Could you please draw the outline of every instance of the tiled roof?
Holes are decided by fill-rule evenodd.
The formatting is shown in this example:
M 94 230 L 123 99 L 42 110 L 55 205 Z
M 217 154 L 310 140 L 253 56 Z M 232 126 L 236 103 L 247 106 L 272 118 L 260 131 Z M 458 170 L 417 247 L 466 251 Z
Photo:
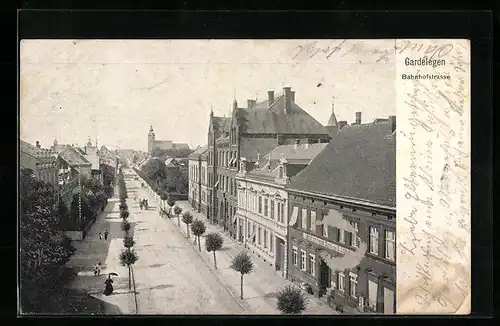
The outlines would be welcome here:
M 294 145 L 282 145 L 275 147 L 272 151 L 260 158 L 258 168 L 257 166 L 248 173 L 251 175 L 258 175 L 275 176 L 276 172 L 275 170 L 278 166 L 281 158 L 285 158 L 289 164 L 297 164 L 306 165 L 320 153 L 327 145 L 326 143 L 315 143 L 313 144 L 300 144 L 296 146 Z
M 190 149 L 189 145 L 186 143 L 173 143 L 172 145 L 174 149 Z
M 245 133 L 256 134 L 256 133 L 287 134 L 328 134 L 324 126 L 316 120 L 294 102 L 291 103 L 290 111 L 285 114 L 284 111 L 285 103 L 284 96 L 279 96 L 272 104 L 269 109 L 267 100 L 256 104 L 255 106 L 249 109 L 239 109 L 238 111 L 242 116 L 241 118 L 245 127 L 243 128 Z
M 395 207 L 396 203 L 396 143 L 395 134 L 391 134 L 391 123 L 383 122 L 358 125 L 346 126 L 340 130 L 338 134 L 318 156 L 303 170 L 293 178 L 288 188 L 313 193 L 330 195 L 361 200 L 377 204 Z
M 208 146 L 202 146 L 204 147 L 199 147 L 192 153 L 188 156 L 188 159 L 192 160 L 196 160 L 204 153 L 208 150 Z
M 85 155 L 85 158 L 92 164 L 91 169 L 94 170 L 99 170 L 100 168 L 100 164 L 99 156 L 96 154 L 93 153 Z
M 91 164 L 84 156 L 80 154 L 78 150 L 73 147 L 67 147 L 67 148 L 60 152 L 59 155 L 62 159 L 66 161 L 69 165 L 91 165 Z
M 240 148 L 240 157 L 245 157 L 249 161 L 255 161 L 257 158 L 257 154 L 260 154 L 261 157 L 272 150 L 276 147 L 276 139 L 272 138 L 249 138 L 245 137 L 241 139 Z

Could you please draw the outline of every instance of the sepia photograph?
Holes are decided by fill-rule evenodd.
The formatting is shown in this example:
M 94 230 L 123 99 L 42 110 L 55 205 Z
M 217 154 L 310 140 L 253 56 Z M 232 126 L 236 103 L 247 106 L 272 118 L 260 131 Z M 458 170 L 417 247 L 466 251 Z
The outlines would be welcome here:
M 426 184 L 419 169 L 412 183 L 396 176 L 410 160 L 407 147 L 396 146 L 396 138 L 407 139 L 419 116 L 405 113 L 410 104 L 398 92 L 402 84 L 413 87 L 419 82 L 446 83 L 450 74 L 439 77 L 414 77 L 412 72 L 425 64 L 427 69 L 452 69 L 447 56 L 449 47 L 399 43 L 389 40 L 31 40 L 20 41 L 19 82 L 19 314 L 24 315 L 283 315 L 398 314 L 399 255 L 413 253 L 409 230 L 398 234 L 396 202 L 402 188 L 403 201 L 412 198 L 406 193 Z M 416 302 L 435 300 L 436 294 L 414 294 Z M 415 206 L 419 213 L 425 217 L 425 206 Z M 404 271 L 420 272 L 419 266 Z M 466 134 L 469 121 L 462 122 Z M 413 210 L 408 202 L 405 214 Z M 398 119 L 405 119 L 402 130 Z M 434 126 L 427 118 L 421 120 Z

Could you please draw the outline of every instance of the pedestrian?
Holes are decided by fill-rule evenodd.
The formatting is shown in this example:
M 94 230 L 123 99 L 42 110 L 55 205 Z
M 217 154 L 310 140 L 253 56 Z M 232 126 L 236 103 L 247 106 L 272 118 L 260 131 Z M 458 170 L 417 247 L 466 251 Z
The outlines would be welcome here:
M 99 240 L 102 240 L 102 236 L 103 237 L 101 232 L 99 232 L 98 237 L 99 235 Z
M 108 236 L 108 230 L 106 230 L 104 234 L 104 239 L 107 240 Z
M 102 265 L 101 262 L 98 262 L 97 265 L 97 275 L 100 275 L 102 269 Z

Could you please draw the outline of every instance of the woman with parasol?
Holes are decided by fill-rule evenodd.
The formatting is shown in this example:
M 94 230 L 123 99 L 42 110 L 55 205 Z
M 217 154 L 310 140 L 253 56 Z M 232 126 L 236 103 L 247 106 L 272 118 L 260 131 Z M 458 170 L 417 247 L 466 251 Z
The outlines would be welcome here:
M 116 273 L 109 273 L 108 275 L 108 279 L 106 279 L 105 284 L 105 289 L 103 293 L 103 294 L 107 296 L 108 295 L 112 294 L 114 290 L 112 285 L 113 281 L 111 278 L 112 274 L 114 276 L 118 276 L 118 274 Z

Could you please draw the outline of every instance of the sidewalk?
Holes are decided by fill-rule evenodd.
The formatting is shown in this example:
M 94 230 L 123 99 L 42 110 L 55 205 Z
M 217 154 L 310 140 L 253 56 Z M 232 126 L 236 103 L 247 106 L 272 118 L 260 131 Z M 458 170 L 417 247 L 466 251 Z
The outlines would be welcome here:
M 120 230 L 121 219 L 119 215 L 119 201 L 117 191 L 115 191 L 115 196 L 109 199 L 108 203 L 103 211 L 89 230 L 85 239 L 81 241 L 74 241 L 73 246 L 77 249 L 75 253 L 66 264 L 67 267 L 72 269 L 76 273 L 76 277 L 70 281 L 67 287 L 71 289 L 83 290 L 93 297 L 111 305 L 117 306 L 121 314 L 135 314 L 135 309 L 133 293 L 128 291 L 128 272 L 127 268 L 120 265 L 119 260 L 119 254 L 123 246 L 123 231 Z M 114 294 L 105 297 L 102 293 L 104 289 L 104 281 L 112 271 L 119 275 L 113 277 Z M 93 274 L 93 268 L 97 262 L 101 262 L 103 266 L 100 277 Z M 99 239 L 99 232 L 103 234 L 108 229 L 108 240 Z M 116 308 L 108 314 L 116 314 Z
M 279 314 L 276 301 L 276 294 L 282 286 L 292 283 L 283 278 L 267 263 L 260 258 L 248 251 L 240 244 L 228 236 L 220 227 L 209 224 L 205 216 L 192 208 L 187 201 L 179 201 L 175 203 L 185 211 L 189 211 L 193 214 L 193 219 L 199 219 L 205 222 L 206 228 L 205 234 L 213 232 L 219 233 L 223 238 L 224 242 L 222 250 L 216 252 L 217 266 L 217 270 L 214 270 L 213 253 L 208 253 L 205 248 L 205 241 L 203 235 L 201 238 L 201 252 L 198 252 L 198 245 L 193 244 L 194 238 L 190 229 L 190 239 L 185 240 L 196 246 L 196 250 L 213 271 L 218 277 L 220 281 L 242 305 L 249 314 Z M 244 299 L 240 300 L 240 274 L 230 268 L 233 257 L 242 251 L 247 251 L 251 257 L 254 264 L 254 270 L 249 274 L 244 276 L 243 283 L 243 289 Z M 304 314 L 319 315 L 336 315 L 338 313 L 324 302 L 315 297 L 304 292 L 308 302 L 307 308 Z M 181 221 L 179 229 L 182 234 L 187 238 L 186 224 Z M 177 227 L 177 217 L 173 217 L 169 220 Z

